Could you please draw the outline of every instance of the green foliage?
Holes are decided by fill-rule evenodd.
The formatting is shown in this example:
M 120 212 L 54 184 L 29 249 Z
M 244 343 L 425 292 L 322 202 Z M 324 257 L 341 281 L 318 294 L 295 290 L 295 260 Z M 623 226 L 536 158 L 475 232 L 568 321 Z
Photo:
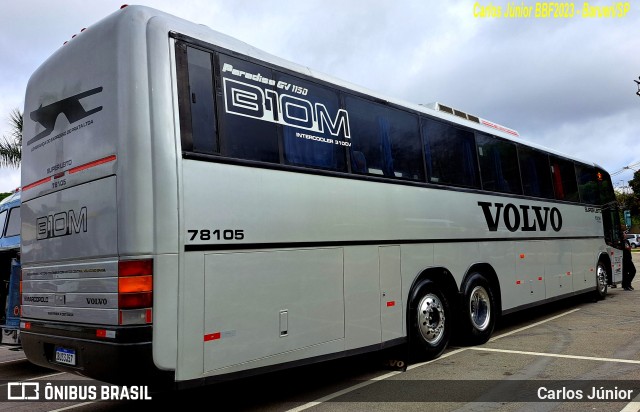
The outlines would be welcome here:
M 627 191 L 622 193 L 616 192 L 616 199 L 619 205 L 621 214 L 621 222 L 625 223 L 622 214 L 624 210 L 630 210 L 632 221 L 632 228 L 629 230 L 633 233 L 638 233 L 640 230 L 640 171 L 636 171 L 634 175 L 633 179 L 629 181 L 628 185 L 631 189 L 631 192 Z
M 12 194 L 11 192 L 6 192 L 8 193 L 0 193 L 0 201 L 5 198 Z
M 17 109 L 13 109 L 9 115 L 9 121 L 11 129 L 9 136 L 3 136 L 2 140 L 0 140 L 0 166 L 13 167 L 17 167 L 20 165 L 21 157 L 22 140 L 23 118 L 23 114 Z
M 628 183 L 637 199 L 639 196 L 640 198 L 640 171 L 636 171 L 634 174 L 633 179 L 631 179 Z

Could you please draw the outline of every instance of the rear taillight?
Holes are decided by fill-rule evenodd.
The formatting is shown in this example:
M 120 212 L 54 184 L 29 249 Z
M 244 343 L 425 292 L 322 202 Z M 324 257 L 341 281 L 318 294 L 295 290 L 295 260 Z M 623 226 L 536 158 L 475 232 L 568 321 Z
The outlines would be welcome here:
M 153 285 L 153 260 L 149 259 L 143 260 L 134 260 L 120 261 L 118 264 L 118 296 L 119 324 L 123 325 L 151 323 L 152 319 Z
M 20 318 L 22 315 L 22 298 L 23 284 L 22 280 L 23 278 L 23 273 L 21 268 L 20 271 L 19 290 L 19 304 L 20 302 L 19 314 Z

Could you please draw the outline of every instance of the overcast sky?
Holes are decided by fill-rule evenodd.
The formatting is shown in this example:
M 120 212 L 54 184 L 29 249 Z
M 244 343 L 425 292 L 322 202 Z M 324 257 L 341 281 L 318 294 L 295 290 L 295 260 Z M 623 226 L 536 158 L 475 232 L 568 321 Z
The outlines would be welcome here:
M 232 36 L 273 54 L 390 96 L 417 103 L 440 102 L 518 130 L 523 139 L 599 164 L 611 173 L 640 162 L 640 98 L 635 80 L 640 76 L 640 3 L 632 1 L 630 10 L 624 18 L 515 19 L 474 17 L 474 0 L 428 0 L 405 1 L 351 0 L 149 0 L 136 3 L 151 6 Z M 122 1 L 48 0 L 24 0 L 15 2 L 3 1 L 0 16 L 0 134 L 9 135 L 8 115 L 12 108 L 23 109 L 25 88 L 30 75 L 43 61 L 73 35 L 118 9 Z M 19 170 L 0 168 L 0 193 L 20 186 Z M 615 186 L 625 185 L 633 174 L 628 171 L 613 176 Z M 507 6 L 507 0 L 479 1 L 481 5 Z M 590 4 L 611 5 L 615 2 L 594 0 Z M 575 7 L 580 10 L 584 2 L 576 0 Z M 525 0 L 524 5 L 535 5 L 535 1 Z

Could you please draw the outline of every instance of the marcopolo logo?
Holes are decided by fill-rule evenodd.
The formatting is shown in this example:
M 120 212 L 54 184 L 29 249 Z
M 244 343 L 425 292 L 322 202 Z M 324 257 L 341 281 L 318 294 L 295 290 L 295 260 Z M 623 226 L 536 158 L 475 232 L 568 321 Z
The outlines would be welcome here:
M 23 302 L 36 303 L 47 303 L 50 301 L 49 300 L 48 296 L 33 296 L 23 295 Z
M 523 231 L 547 231 L 548 226 L 557 233 L 562 229 L 562 216 L 560 211 L 555 207 L 551 208 L 547 207 L 523 205 L 517 206 L 511 203 L 505 204 L 501 203 L 481 202 L 476 202 L 482 209 L 489 231 L 497 231 L 501 222 L 510 232 Z

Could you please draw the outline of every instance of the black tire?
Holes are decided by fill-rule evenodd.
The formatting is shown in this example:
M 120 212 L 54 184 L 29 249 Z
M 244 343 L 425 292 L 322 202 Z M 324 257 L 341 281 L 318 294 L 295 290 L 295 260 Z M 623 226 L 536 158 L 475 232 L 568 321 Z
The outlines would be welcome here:
M 442 288 L 432 281 L 427 280 L 420 283 L 414 287 L 409 309 L 411 332 L 410 343 L 412 357 L 422 360 L 429 360 L 434 359 L 441 355 L 450 341 L 453 317 L 449 301 Z
M 601 300 L 605 298 L 607 294 L 608 280 L 610 276 L 609 273 L 608 266 L 602 261 L 604 260 L 599 260 L 596 269 L 596 283 L 595 296 L 597 300 Z
M 463 300 L 460 311 L 461 321 L 460 337 L 465 344 L 474 345 L 482 344 L 488 341 L 494 330 L 498 314 L 498 310 L 493 289 L 487 279 L 481 274 L 476 272 L 471 274 L 466 280 L 462 290 L 462 298 Z

